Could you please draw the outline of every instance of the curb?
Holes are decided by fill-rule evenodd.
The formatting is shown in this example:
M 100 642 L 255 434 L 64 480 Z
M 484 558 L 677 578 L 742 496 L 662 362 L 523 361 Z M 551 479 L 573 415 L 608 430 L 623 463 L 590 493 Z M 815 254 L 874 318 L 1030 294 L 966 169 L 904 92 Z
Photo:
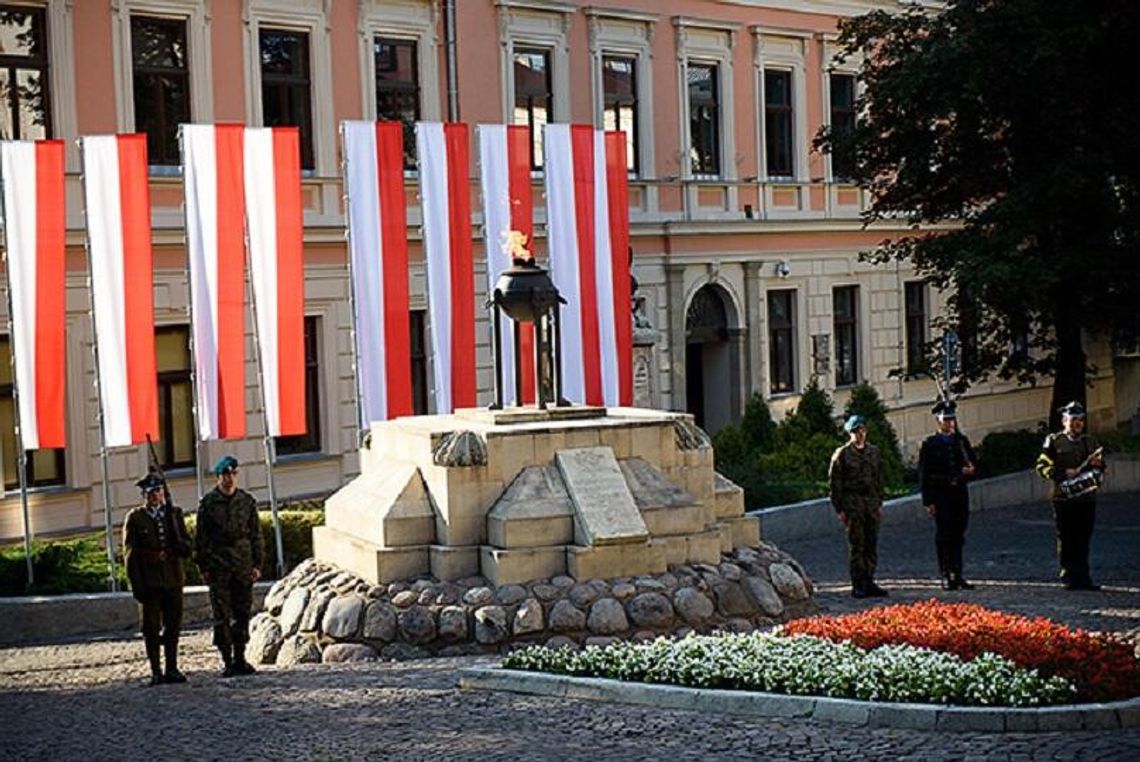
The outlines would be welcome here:
M 634 704 L 656 708 L 749 716 L 810 719 L 853 726 L 953 732 L 1049 732 L 1083 730 L 1098 731 L 1140 727 L 1140 697 L 1119 702 L 1038 708 L 967 707 L 926 704 L 887 703 L 835 698 L 682 687 L 491 668 L 470 668 L 461 671 L 458 686 L 463 689 L 501 691 L 566 698 Z

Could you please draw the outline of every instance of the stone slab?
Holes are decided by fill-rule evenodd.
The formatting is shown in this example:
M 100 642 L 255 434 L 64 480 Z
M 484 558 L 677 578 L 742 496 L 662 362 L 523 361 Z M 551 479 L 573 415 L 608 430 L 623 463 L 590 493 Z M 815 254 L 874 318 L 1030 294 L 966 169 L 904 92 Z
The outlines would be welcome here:
M 589 547 L 576 545 L 566 547 L 566 567 L 569 575 L 579 580 L 585 580 L 597 578 L 606 579 L 614 577 L 662 574 L 667 571 L 665 547 L 647 540 L 637 545 L 610 545 Z
M 544 410 L 533 406 L 523 406 L 519 407 L 509 406 L 499 410 L 492 410 L 485 408 L 459 408 L 454 413 L 455 418 L 467 421 L 473 421 L 494 426 L 529 423 L 567 421 L 597 418 L 605 418 L 608 410 L 604 407 L 574 404 L 568 406 L 556 407 L 552 406 Z
M 416 466 L 409 463 L 397 461 L 385 461 L 384 466 L 358 476 L 327 499 L 325 506 L 325 525 L 347 534 L 382 547 L 398 547 L 428 544 L 435 541 L 435 517 L 424 483 Z
M 736 518 L 722 519 L 722 522 L 730 528 L 733 549 L 744 547 L 755 547 L 759 545 L 761 538 L 761 523 L 757 517 L 749 516 L 741 516 Z
M 742 516 L 745 512 L 744 493 L 743 489 L 719 473 L 714 472 L 714 487 L 716 514 L 718 519 L 732 518 Z
M 642 542 L 650 535 L 611 448 L 606 447 L 584 447 L 556 452 L 555 460 L 575 510 L 575 543 L 585 546 L 600 546 Z
M 480 571 L 495 586 L 528 582 L 533 580 L 552 577 L 567 572 L 566 557 L 566 550 L 564 546 L 520 549 L 501 549 L 483 545 L 480 549 Z
M 572 543 L 574 534 L 574 510 L 558 469 L 552 466 L 534 466 L 523 469 L 492 508 L 487 517 L 487 535 L 489 544 L 502 548 L 516 548 L 564 545 Z
M 686 553 L 687 562 L 691 564 L 700 563 L 715 565 L 719 564 L 721 560 L 721 553 L 720 536 L 716 529 L 702 533 L 686 536 L 686 542 L 687 546 Z
M 331 563 L 356 574 L 366 581 L 375 584 L 385 583 L 410 578 L 430 572 L 429 545 L 397 548 L 383 548 L 327 526 L 313 528 L 313 552 L 316 559 Z
M 479 546 L 450 546 L 432 545 L 429 552 L 431 573 L 439 580 L 452 581 L 461 579 L 479 574 L 480 566 Z

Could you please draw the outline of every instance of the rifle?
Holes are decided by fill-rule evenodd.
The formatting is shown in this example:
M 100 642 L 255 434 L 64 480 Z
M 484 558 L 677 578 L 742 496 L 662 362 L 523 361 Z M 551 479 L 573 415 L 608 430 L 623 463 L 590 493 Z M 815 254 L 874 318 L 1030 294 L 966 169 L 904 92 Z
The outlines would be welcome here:
M 152 441 L 151 437 L 147 433 L 146 438 L 148 450 L 148 473 L 152 473 L 162 480 L 163 488 L 165 513 L 169 517 L 172 530 L 172 538 L 176 549 L 180 554 L 189 546 L 182 532 L 181 522 L 175 514 L 175 508 L 169 486 Z

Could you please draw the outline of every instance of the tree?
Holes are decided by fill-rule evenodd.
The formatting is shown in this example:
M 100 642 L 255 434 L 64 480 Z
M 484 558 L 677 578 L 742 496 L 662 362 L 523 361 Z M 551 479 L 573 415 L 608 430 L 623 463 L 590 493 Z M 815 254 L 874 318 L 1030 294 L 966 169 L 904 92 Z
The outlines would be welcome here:
M 891 486 L 901 486 L 904 480 L 905 468 L 897 435 L 887 415 L 888 409 L 873 386 L 864 382 L 853 388 L 844 410 L 844 419 L 856 414 L 863 416 L 867 421 L 868 439 L 881 450 L 884 474 L 884 481 Z
M 1067 399 L 1084 400 L 1088 363 L 1082 336 L 1089 333 L 1132 343 L 1140 334 L 1140 142 L 1140 79 L 1133 75 L 1133 50 L 1140 35 L 1140 14 L 1131 0 L 949 0 L 937 14 L 917 7 L 895 14 L 879 11 L 840 22 L 840 43 L 847 56 L 862 54 L 859 120 L 853 129 L 820 131 L 815 146 L 845 156 L 853 179 L 871 192 L 865 223 L 904 219 L 912 231 L 884 242 L 867 257 L 872 261 L 909 260 L 933 285 L 952 291 L 945 323 L 963 335 L 963 360 L 954 379 L 956 391 L 991 375 L 1028 384 L 1053 374 L 1053 412 Z

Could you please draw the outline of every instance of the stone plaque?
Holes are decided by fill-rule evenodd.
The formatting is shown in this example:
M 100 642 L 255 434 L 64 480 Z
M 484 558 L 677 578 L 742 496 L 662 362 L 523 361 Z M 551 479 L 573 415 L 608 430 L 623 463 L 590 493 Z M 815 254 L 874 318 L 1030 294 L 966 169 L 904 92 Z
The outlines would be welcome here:
M 648 531 L 612 450 L 606 446 L 561 450 L 556 455 L 556 462 L 575 510 L 575 543 L 584 546 L 608 545 L 644 541 L 648 536 Z

